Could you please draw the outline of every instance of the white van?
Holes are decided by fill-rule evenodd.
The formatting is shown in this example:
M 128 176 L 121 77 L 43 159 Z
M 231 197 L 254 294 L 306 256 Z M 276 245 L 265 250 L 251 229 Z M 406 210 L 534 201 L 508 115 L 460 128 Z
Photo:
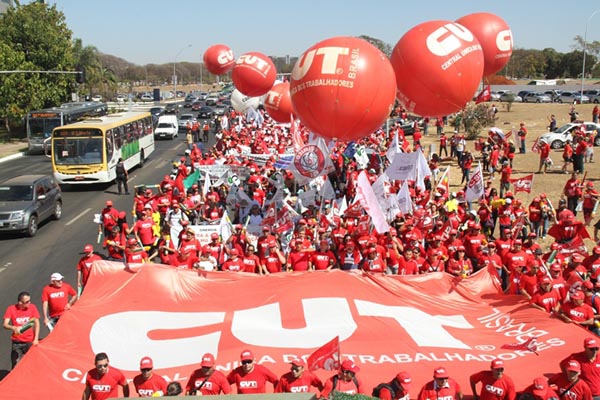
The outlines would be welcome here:
M 169 138 L 173 139 L 178 136 L 178 123 L 176 115 L 163 115 L 159 117 L 157 125 L 154 132 L 155 139 Z

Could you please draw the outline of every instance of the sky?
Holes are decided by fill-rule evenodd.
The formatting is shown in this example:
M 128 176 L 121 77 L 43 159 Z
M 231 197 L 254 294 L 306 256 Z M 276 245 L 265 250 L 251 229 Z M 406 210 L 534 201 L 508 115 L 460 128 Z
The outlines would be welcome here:
M 568 2 L 553 2 L 545 0 L 501 0 L 492 2 L 477 0 L 306 0 L 299 1 L 233 0 L 223 2 L 216 0 L 111 0 L 93 1 L 71 0 L 46 0 L 63 12 L 75 38 L 81 38 L 84 45 L 93 45 L 101 52 L 120 57 L 137 65 L 172 63 L 176 61 L 201 62 L 203 53 L 210 45 L 224 43 L 232 49 L 236 57 L 246 52 L 255 51 L 271 56 L 298 56 L 313 45 L 329 37 L 367 35 L 381 40 L 393 46 L 409 30 L 420 23 L 432 20 L 455 20 L 465 15 L 477 12 L 488 12 L 502 17 L 512 30 L 515 48 L 536 49 L 553 48 L 560 52 L 571 52 L 576 35 L 584 37 L 587 25 L 587 41 L 600 41 L 600 11 L 590 19 L 591 14 L 600 9 L 599 0 L 572 0 Z

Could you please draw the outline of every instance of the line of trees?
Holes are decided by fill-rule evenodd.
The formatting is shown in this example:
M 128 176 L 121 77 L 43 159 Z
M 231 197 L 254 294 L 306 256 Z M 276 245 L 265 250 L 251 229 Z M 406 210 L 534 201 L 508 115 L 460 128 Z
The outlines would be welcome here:
M 81 39 L 74 38 L 66 23 L 64 14 L 56 9 L 56 5 L 48 5 L 41 2 L 32 2 L 23 6 L 17 1 L 0 18 L 0 71 L 28 70 L 41 71 L 75 71 L 81 67 L 85 72 L 85 83 L 77 84 L 75 75 L 32 73 L 0 73 L 0 118 L 4 119 L 7 129 L 11 120 L 17 126 L 29 110 L 53 106 L 69 100 L 72 92 L 84 94 L 100 94 L 107 98 L 119 92 L 132 92 L 138 86 L 170 84 L 173 64 L 151 64 L 140 66 L 114 56 L 100 53 L 96 47 L 82 44 Z M 549 48 L 541 50 L 529 49 L 515 49 L 509 64 L 498 74 L 514 79 L 534 79 L 577 78 L 581 76 L 584 42 L 581 36 L 576 36 L 570 53 L 561 53 Z M 215 76 L 208 73 L 201 63 L 178 62 L 176 68 L 180 83 L 215 83 Z M 586 78 L 600 78 L 600 41 L 587 42 L 586 51 Z M 279 73 L 289 73 L 297 58 L 272 57 Z M 360 38 L 368 41 L 389 56 L 393 46 L 378 39 L 363 35 Z

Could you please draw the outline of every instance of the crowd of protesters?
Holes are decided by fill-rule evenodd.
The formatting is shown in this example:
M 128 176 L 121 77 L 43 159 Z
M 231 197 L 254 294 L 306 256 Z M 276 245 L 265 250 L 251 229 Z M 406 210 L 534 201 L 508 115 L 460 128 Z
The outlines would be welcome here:
M 382 129 L 354 143 L 336 142 L 327 144 L 334 170 L 326 176 L 333 192 L 326 196 L 323 189 L 312 199 L 300 201 L 311 185 L 300 185 L 295 174 L 282 163 L 280 156 L 311 140 L 307 131 L 275 123 L 262 113 L 248 121 L 243 114 L 233 112 L 220 120 L 212 149 L 204 148 L 193 140 L 187 151 L 158 184 L 136 187 L 131 210 L 117 210 L 111 200 L 106 200 L 98 233 L 104 237 L 101 250 L 87 243 L 78 265 L 77 286 L 81 294 L 96 260 L 105 259 L 131 264 L 153 262 L 199 271 L 221 271 L 266 274 L 338 269 L 382 274 L 409 275 L 444 272 L 460 277 L 466 277 L 484 268 L 497 276 L 505 293 L 525 296 L 531 305 L 598 334 L 597 322 L 600 317 L 600 245 L 586 251 L 583 240 L 590 238 L 587 228 L 592 222 L 600 194 L 583 172 L 583 162 L 593 162 L 593 157 L 582 143 L 589 143 L 590 135 L 581 130 L 574 135 L 575 149 L 572 174 L 555 206 L 545 193 L 539 191 L 528 205 L 514 195 L 510 180 L 516 151 L 512 138 L 493 131 L 477 144 L 479 155 L 468 151 L 465 137 L 456 130 L 449 138 L 444 131 L 447 121 L 441 118 L 435 121 L 436 133 L 428 132 L 429 120 L 422 126 L 410 119 L 404 110 L 396 110 L 399 120 L 386 131 Z M 391 163 L 386 155 L 393 140 L 405 152 L 422 151 L 421 137 L 435 134 L 439 141 L 440 152 L 427 154 L 432 175 L 425 178 L 424 187 L 409 181 L 413 211 L 389 216 L 389 230 L 378 234 L 364 209 L 355 203 L 359 175 L 364 173 L 372 184 Z M 475 203 L 466 201 L 465 192 L 476 157 L 482 159 L 485 181 L 484 196 Z M 190 183 L 189 179 L 202 166 L 243 167 L 248 176 L 230 175 L 206 182 L 207 173 Z M 231 223 L 231 233 L 224 238 L 220 231 L 212 233 L 209 240 L 202 243 L 193 227 L 203 224 L 221 225 L 224 218 Z M 453 190 L 438 174 L 442 165 L 456 165 L 461 168 L 464 187 Z M 292 223 L 285 225 L 270 214 L 286 209 Z M 526 127 L 522 123 L 519 132 L 521 153 L 525 153 Z M 396 195 L 402 182 L 389 180 L 388 195 Z M 6 313 L 4 327 L 12 330 L 19 323 Z M 548 249 L 542 248 L 539 240 L 551 235 L 555 240 Z M 595 224 L 592 239 L 597 243 L 600 224 Z M 22 309 L 28 298 L 26 294 L 18 297 Z M 408 126 L 414 132 L 412 139 L 403 132 Z M 534 143 L 534 150 L 540 151 L 544 143 Z M 39 325 L 30 331 L 38 338 Z M 544 399 L 540 389 L 532 394 Z M 544 388 L 547 384 L 540 381 L 533 384 Z

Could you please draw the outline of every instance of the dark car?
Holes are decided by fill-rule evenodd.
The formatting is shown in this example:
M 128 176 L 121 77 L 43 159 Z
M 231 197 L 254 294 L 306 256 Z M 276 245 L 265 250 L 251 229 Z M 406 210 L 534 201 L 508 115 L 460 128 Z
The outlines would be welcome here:
M 62 197 L 61 188 L 51 175 L 23 175 L 12 178 L 0 183 L 0 232 L 24 232 L 29 236 L 35 236 L 41 222 L 51 218 L 58 220 L 62 215 Z
M 214 111 L 215 115 L 220 116 L 224 115 L 225 113 L 229 111 L 229 106 L 228 106 L 224 104 L 219 104 L 214 107 Z
M 208 106 L 201 106 L 199 110 L 197 118 L 202 119 L 210 119 L 214 117 L 215 114 L 214 109 Z
M 165 106 L 164 114 L 178 114 L 180 111 L 180 104 L 176 103 L 170 103 Z
M 205 104 L 201 101 L 195 101 L 191 106 L 192 111 L 199 111 L 204 105 Z
M 195 102 L 200 99 L 199 98 L 195 96 L 191 95 L 187 95 L 184 101 L 183 107 L 186 108 L 192 107 L 194 102 Z

